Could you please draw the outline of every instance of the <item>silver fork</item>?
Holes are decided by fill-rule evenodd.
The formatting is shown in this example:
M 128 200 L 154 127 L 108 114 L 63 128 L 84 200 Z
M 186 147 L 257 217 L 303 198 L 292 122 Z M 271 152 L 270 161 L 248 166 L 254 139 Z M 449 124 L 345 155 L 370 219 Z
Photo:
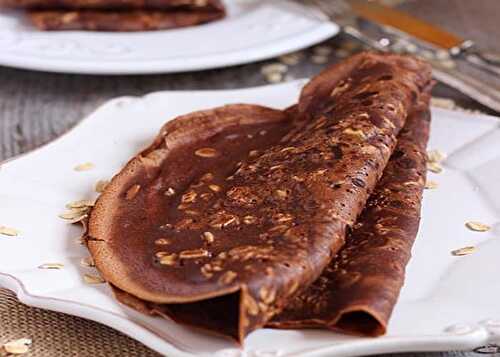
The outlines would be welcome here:
M 388 51 L 392 41 L 384 37 L 376 40 L 371 37 L 366 35 L 356 27 L 358 17 L 352 10 L 349 4 L 344 0 L 292 0 L 294 2 L 312 9 L 313 10 L 319 10 L 324 15 L 334 22 L 339 25 L 342 32 L 360 41 L 370 47 L 382 51 Z
M 356 25 L 357 17 L 346 0 L 293 0 L 309 7 L 313 7 L 319 10 L 333 21 L 340 25 L 343 32 L 355 38 L 373 48 L 386 52 L 393 43 L 389 37 L 384 37 L 376 40 L 360 31 Z M 490 55 L 486 55 L 482 52 L 474 49 L 474 44 L 471 40 L 463 43 L 468 45 L 449 53 L 454 57 L 461 57 L 466 60 L 471 64 L 481 69 L 496 75 L 500 75 L 500 58 Z M 408 35 L 396 30 L 380 25 L 384 31 L 395 34 L 399 38 L 404 38 L 409 39 Z
M 393 45 L 397 45 L 401 40 L 405 40 L 413 44 L 412 40 L 406 37 L 400 38 L 402 34 L 398 34 L 394 37 L 386 38 L 389 34 L 374 36 L 369 35 L 358 29 L 358 19 L 351 9 L 346 0 L 283 0 L 289 3 L 291 2 L 311 8 L 311 14 L 317 14 L 318 10 L 323 14 L 322 21 L 326 16 L 339 25 L 342 31 L 372 48 L 383 51 L 389 51 Z M 456 68 L 447 68 L 442 66 L 435 62 L 432 62 L 434 76 L 439 80 L 458 89 L 467 95 L 485 105 L 497 111 L 500 111 L 500 92 L 495 85 L 491 85 L 484 82 L 479 81 L 471 75 Z

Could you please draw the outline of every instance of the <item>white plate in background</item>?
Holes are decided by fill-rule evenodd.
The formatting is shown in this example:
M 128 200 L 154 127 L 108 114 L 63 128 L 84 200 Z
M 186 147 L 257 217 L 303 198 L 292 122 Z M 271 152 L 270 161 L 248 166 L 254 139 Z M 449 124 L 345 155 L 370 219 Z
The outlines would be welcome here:
M 91 273 L 92 269 L 80 267 L 79 260 L 88 255 L 85 248 L 75 242 L 82 229 L 66 223 L 57 217 L 67 203 L 78 199 L 95 197 L 93 186 L 97 180 L 109 178 L 121 168 L 128 159 L 149 144 L 165 121 L 181 114 L 231 103 L 247 102 L 282 108 L 296 102 L 303 81 L 249 89 L 223 91 L 159 92 L 140 98 L 127 97 L 112 100 L 80 123 L 77 127 L 50 144 L 0 166 L 0 224 L 20 229 L 22 235 L 12 238 L 0 236 L 0 285 L 16 292 L 20 301 L 29 305 L 62 312 L 94 320 L 117 329 L 167 356 L 267 357 L 310 356 L 352 356 L 393 352 L 465 350 L 500 341 L 500 263 L 500 121 L 496 118 L 475 114 L 468 114 L 433 108 L 433 120 L 429 149 L 439 149 L 448 154 L 442 174 L 429 174 L 431 179 L 439 182 L 439 188 L 425 191 L 422 222 L 407 273 L 407 280 L 389 325 L 388 335 L 378 338 L 360 338 L 319 330 L 281 330 L 261 329 L 249 335 L 245 342 L 245 350 L 240 350 L 232 343 L 164 319 L 145 316 L 117 303 L 106 285 L 86 285 L 82 279 L 83 273 Z M 469 220 L 477 220 L 494 226 L 491 231 L 484 233 L 473 232 L 465 228 L 464 223 Z M 477 246 L 477 253 L 462 257 L 451 256 L 450 251 L 469 245 Z M 65 263 L 63 270 L 39 270 L 38 266 L 48 262 Z M 82 172 L 73 171 L 75 165 L 91 161 L 96 166 L 93 170 Z
M 119 33 L 82 31 L 45 32 L 36 30 L 25 18 L 22 11 L 10 11 L 0 9 L 0 65 L 28 69 L 56 72 L 90 74 L 147 74 L 192 71 L 247 63 L 269 58 L 307 47 L 324 40 L 339 32 L 338 26 L 311 13 L 308 9 L 285 0 L 227 0 L 228 15 L 225 19 L 207 24 L 179 29 L 145 32 L 123 32 Z

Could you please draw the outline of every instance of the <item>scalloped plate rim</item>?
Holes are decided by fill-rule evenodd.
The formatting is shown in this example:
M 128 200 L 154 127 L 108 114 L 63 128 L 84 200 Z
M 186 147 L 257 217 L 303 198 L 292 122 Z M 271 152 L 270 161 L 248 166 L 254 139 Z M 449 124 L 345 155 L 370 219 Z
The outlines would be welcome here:
M 360 355 L 372 355 L 382 353 L 414 352 L 416 347 L 420 352 L 435 352 L 449 350 L 468 350 L 489 343 L 487 330 L 480 328 L 476 328 L 468 333 L 461 335 L 437 335 L 413 337 L 399 337 L 388 339 L 363 339 L 362 341 L 345 343 L 344 345 L 334 345 L 325 347 L 311 348 L 287 356 L 295 356 L 299 353 L 305 357 L 327 357 L 333 354 L 338 357 L 346 357 Z M 121 316 L 108 311 L 99 309 L 76 302 L 33 295 L 28 293 L 22 283 L 16 278 L 8 274 L 0 273 L 0 286 L 8 289 L 14 292 L 19 301 L 29 306 L 72 315 L 82 318 L 89 319 L 115 329 L 128 336 L 139 341 L 150 348 L 160 353 L 178 357 L 192 357 L 196 355 L 183 351 L 164 341 L 153 333 Z M 144 334 L 144 339 L 138 339 L 136 333 Z

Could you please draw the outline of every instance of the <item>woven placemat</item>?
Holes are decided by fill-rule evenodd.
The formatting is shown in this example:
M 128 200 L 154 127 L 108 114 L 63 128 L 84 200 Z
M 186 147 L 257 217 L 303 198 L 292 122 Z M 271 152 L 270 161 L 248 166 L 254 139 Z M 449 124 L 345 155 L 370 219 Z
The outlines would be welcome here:
M 0 288 L 0 345 L 10 341 L 22 338 L 32 339 L 32 344 L 29 353 L 22 356 L 51 357 L 86 356 L 104 357 L 119 356 L 156 357 L 160 355 L 134 340 L 106 326 L 84 319 L 68 315 L 30 307 L 20 303 L 12 292 Z M 5 351 L 0 351 L 0 356 L 6 356 Z

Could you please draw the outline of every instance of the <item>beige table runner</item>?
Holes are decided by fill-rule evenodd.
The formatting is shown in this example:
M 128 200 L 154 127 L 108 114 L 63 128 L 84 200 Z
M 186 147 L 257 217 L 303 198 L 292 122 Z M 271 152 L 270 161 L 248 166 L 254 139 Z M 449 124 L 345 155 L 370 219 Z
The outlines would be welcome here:
M 160 356 L 140 343 L 110 328 L 94 322 L 72 316 L 30 307 L 18 302 L 14 294 L 7 290 L 0 288 L 0 345 L 9 341 L 24 338 L 29 338 L 33 341 L 29 353 L 22 356 L 52 357 L 87 356 L 97 357 L 128 356 L 154 357 Z M 0 356 L 8 356 L 4 351 L 0 350 Z

